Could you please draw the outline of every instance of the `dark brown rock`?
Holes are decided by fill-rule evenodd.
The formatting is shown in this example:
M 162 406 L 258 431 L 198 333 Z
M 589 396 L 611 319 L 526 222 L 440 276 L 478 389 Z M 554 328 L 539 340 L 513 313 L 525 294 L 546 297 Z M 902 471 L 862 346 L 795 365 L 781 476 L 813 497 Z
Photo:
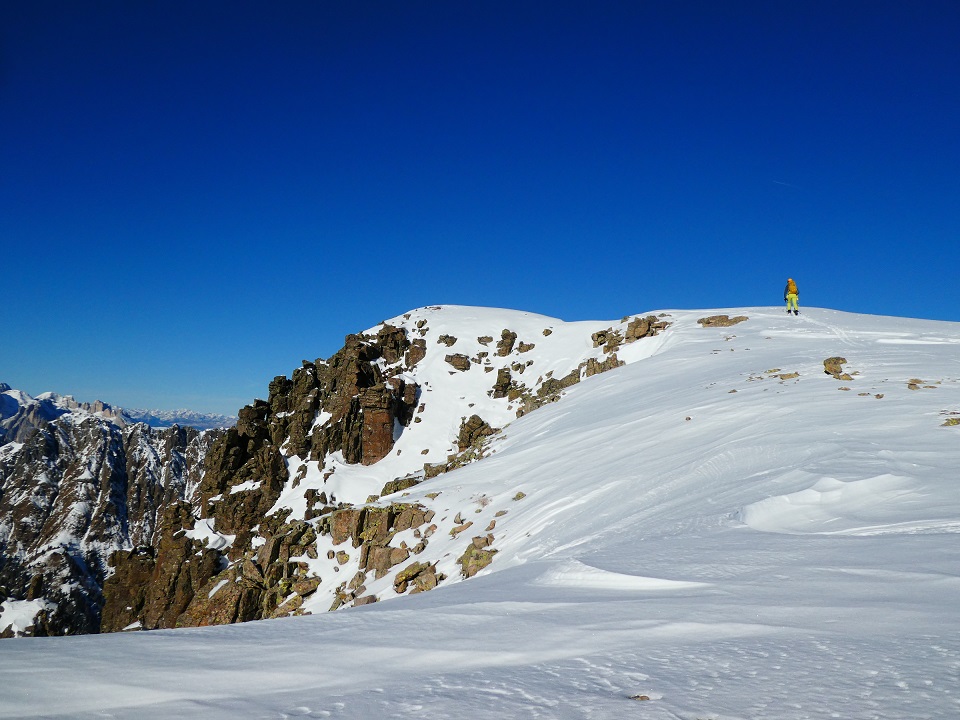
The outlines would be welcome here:
M 394 589 L 399 594 L 403 594 L 412 586 L 412 593 L 424 592 L 436 587 L 439 582 L 443 580 L 445 576 L 436 574 L 436 566 L 427 563 L 415 562 L 397 574 L 394 580 Z
M 458 446 L 461 451 L 469 447 L 478 445 L 483 439 L 492 435 L 499 431 L 500 429 L 494 428 L 476 414 L 462 421 L 459 432 L 458 439 Z
M 221 553 L 185 536 L 181 528 L 192 524 L 191 508 L 187 503 L 177 502 L 165 508 L 160 530 L 160 539 L 155 550 L 147 549 L 116 552 L 110 561 L 115 567 L 114 573 L 103 586 L 104 604 L 100 630 L 105 632 L 118 631 L 138 621 L 145 630 L 177 627 L 177 620 L 193 599 L 195 591 L 220 571 L 224 559 Z
M 514 344 L 517 338 L 517 333 L 513 332 L 508 329 L 504 329 L 501 334 L 501 340 L 496 343 L 497 355 L 503 357 L 507 356 L 512 352 Z
M 389 495 L 412 487 L 422 482 L 422 478 L 416 477 L 405 477 L 393 480 L 386 483 L 379 494 L 383 496 Z
M 405 363 L 408 368 L 411 368 L 418 364 L 426 355 L 426 341 L 418 338 L 413 340 L 410 347 L 407 352 L 405 358 Z
M 463 354 L 453 354 L 445 356 L 445 361 L 459 371 L 465 371 L 470 369 L 471 363 L 469 357 Z
M 510 367 L 499 368 L 498 372 L 497 379 L 493 387 L 493 398 L 502 398 L 507 396 L 512 379 Z
M 396 417 L 396 406 L 397 400 L 393 388 L 386 385 L 377 385 L 363 391 L 360 395 L 360 408 L 362 415 L 360 455 L 360 462 L 364 465 L 372 465 L 390 453 L 394 442 L 394 421 Z
M 360 534 L 366 512 L 366 508 L 347 508 L 333 512 L 329 517 L 329 531 L 334 545 L 338 545 L 349 539 L 354 539 L 354 547 L 360 546 Z
M 404 329 L 385 324 L 377 333 L 377 345 L 380 349 L 381 355 L 388 364 L 398 363 L 411 344 L 407 337 Z

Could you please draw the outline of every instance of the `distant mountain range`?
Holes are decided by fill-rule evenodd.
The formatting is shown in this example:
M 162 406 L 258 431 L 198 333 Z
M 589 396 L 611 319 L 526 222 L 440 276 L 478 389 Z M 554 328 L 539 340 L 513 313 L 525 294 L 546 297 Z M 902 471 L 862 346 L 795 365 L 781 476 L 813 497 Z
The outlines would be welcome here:
M 237 417 L 210 413 L 202 413 L 186 409 L 166 410 L 130 408 L 123 408 L 122 413 L 133 422 L 143 422 L 155 428 L 164 428 L 176 425 L 192 427 L 200 430 L 231 427 L 237 423 Z
M 9 442 L 23 442 L 32 431 L 68 413 L 76 412 L 95 415 L 113 422 L 121 427 L 142 422 L 153 428 L 167 428 L 176 425 L 202 430 L 231 427 L 236 423 L 237 417 L 206 413 L 201 413 L 185 409 L 169 410 L 124 409 L 98 400 L 92 403 L 78 402 L 73 396 L 47 392 L 34 397 L 7 384 L 0 382 L 0 445 Z

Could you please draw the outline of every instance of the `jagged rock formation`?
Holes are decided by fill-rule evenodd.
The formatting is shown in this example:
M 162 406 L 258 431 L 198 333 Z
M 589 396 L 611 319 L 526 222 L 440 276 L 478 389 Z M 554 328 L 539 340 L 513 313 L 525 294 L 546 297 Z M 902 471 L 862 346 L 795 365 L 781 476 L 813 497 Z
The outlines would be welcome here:
M 270 383 L 268 401 L 258 400 L 240 411 L 236 426 L 227 431 L 208 453 L 205 478 L 198 491 L 201 519 L 211 519 L 219 534 L 236 536 L 228 550 L 217 550 L 182 587 L 195 590 L 223 581 L 230 589 L 216 593 L 218 601 L 195 592 L 171 612 L 163 612 L 165 592 L 150 592 L 139 607 L 128 599 L 144 573 L 127 567 L 148 565 L 154 587 L 173 588 L 180 573 L 176 563 L 162 562 L 165 547 L 173 558 L 183 556 L 184 546 L 175 540 L 189 524 L 186 518 L 171 516 L 161 529 L 157 558 L 145 563 L 143 556 L 119 555 L 115 558 L 116 573 L 104 590 L 106 601 L 103 630 L 110 631 L 138 623 L 146 629 L 255 619 L 271 616 L 279 606 L 289 613 L 299 608 L 281 602 L 297 584 L 307 580 L 303 569 L 285 560 L 275 569 L 273 553 L 256 553 L 255 538 L 265 543 L 259 547 L 282 548 L 303 539 L 304 528 L 297 524 L 281 524 L 271 533 L 263 523 L 290 477 L 280 447 L 295 455 L 319 459 L 338 452 L 350 464 L 372 465 L 387 455 L 393 446 L 395 424 L 406 425 L 411 421 L 418 396 L 417 385 L 384 370 L 381 363 L 398 364 L 412 345 L 401 329 L 386 325 L 372 339 L 357 335 L 347 335 L 344 348 L 328 361 L 303 362 L 290 379 L 280 375 Z M 324 517 L 335 508 L 327 504 L 311 513 L 311 520 Z M 199 545 L 194 552 L 209 552 Z
M 65 518 L 95 494 L 102 508 L 78 525 L 88 549 L 47 556 L 53 570 L 35 583 L 40 589 L 72 571 L 78 578 L 76 600 L 83 623 L 56 625 L 56 613 L 38 612 L 40 632 L 120 631 L 230 623 L 360 605 L 401 594 L 429 590 L 441 582 L 471 577 L 495 559 L 494 516 L 486 517 L 488 498 L 480 498 L 471 521 L 417 486 L 426 479 L 484 458 L 503 427 L 513 419 L 560 398 L 566 389 L 591 376 L 623 365 L 616 352 L 629 343 L 659 333 L 670 324 L 653 316 L 624 318 L 619 325 L 594 333 L 594 350 L 584 340 L 582 327 L 574 335 L 543 318 L 490 310 L 490 325 L 468 313 L 473 324 L 445 326 L 446 308 L 432 307 L 409 313 L 361 334 L 347 335 L 343 348 L 328 360 L 305 361 L 289 376 L 276 376 L 266 395 L 240 410 L 235 427 L 213 433 L 152 431 L 141 424 L 125 430 L 101 417 L 97 426 L 103 448 L 96 488 L 62 495 L 65 507 L 49 526 L 63 529 Z M 36 493 L 46 493 L 43 470 L 35 463 L 18 477 Z M 16 464 L 53 454 L 25 447 L 0 455 L 0 460 Z M 51 595 L 28 592 L 37 568 L 17 575 L 17 599 Z M 417 492 L 415 502 L 395 501 L 395 495 Z M 429 541 L 439 531 L 444 539 L 443 552 Z M 70 602 L 60 596 L 53 600 L 61 615 Z M 7 502 L 7 479 L 0 500 Z M 53 442 L 38 434 L 35 443 Z
M 509 355 L 512 350 L 518 334 L 508 329 L 504 329 L 501 334 L 501 340 L 497 342 L 497 355 L 501 357 L 505 357 Z
M 105 597 L 112 597 L 122 588 L 125 602 L 106 605 L 101 620 L 101 627 L 106 631 L 148 627 L 174 627 L 178 618 L 186 609 L 198 589 L 212 575 L 222 568 L 222 556 L 213 549 L 204 547 L 202 543 L 182 533 L 162 533 L 155 546 L 144 544 L 114 553 L 109 564 L 117 570 L 104 582 L 103 593 Z M 177 501 L 165 507 L 161 524 L 162 528 L 183 527 L 192 530 L 196 524 L 189 503 Z
M 492 427 L 477 414 L 473 414 L 469 419 L 464 419 L 461 425 L 458 437 L 458 446 L 461 451 L 478 444 L 482 442 L 484 438 L 488 437 L 498 432 L 498 429 Z

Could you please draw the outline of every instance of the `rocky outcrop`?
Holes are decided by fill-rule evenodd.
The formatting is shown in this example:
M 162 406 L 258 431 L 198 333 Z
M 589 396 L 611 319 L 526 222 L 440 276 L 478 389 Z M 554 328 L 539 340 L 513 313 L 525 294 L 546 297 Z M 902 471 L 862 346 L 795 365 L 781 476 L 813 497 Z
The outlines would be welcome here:
M 418 338 L 411 341 L 411 344 L 405 355 L 405 364 L 410 368 L 416 366 L 426 355 L 426 341 L 420 338 Z
M 436 563 L 415 562 L 397 574 L 394 583 L 394 590 L 400 595 L 410 590 L 410 595 L 434 589 L 446 576 L 437 573 Z
M 461 567 L 461 573 L 464 578 L 472 577 L 492 562 L 494 554 L 498 551 L 490 547 L 494 537 L 490 534 L 473 537 L 471 542 L 457 562 Z
M 630 343 L 643 338 L 652 337 L 669 327 L 670 323 L 653 315 L 643 317 L 638 317 L 633 319 L 628 325 L 624 336 L 625 342 Z
M 103 593 L 105 602 L 101 623 L 101 631 L 108 632 L 136 628 L 171 628 L 177 626 L 179 618 L 194 598 L 196 591 L 226 564 L 223 555 L 215 549 L 204 547 L 201 541 L 192 539 L 183 532 L 184 528 L 193 530 L 195 522 L 191 507 L 187 502 L 178 501 L 166 506 L 161 523 L 163 529 L 156 546 L 143 545 L 114 553 L 110 561 L 116 571 L 104 582 Z
M 825 375 L 826 374 L 830 375 L 836 379 L 846 381 L 854 380 L 852 376 L 844 372 L 842 365 L 848 362 L 844 357 L 835 356 L 828 358 L 823 361 Z
M 444 357 L 445 361 L 457 370 L 462 371 L 470 370 L 471 365 L 471 361 L 469 357 L 463 354 L 451 354 Z
M 441 463 L 428 463 L 423 466 L 423 479 L 429 479 L 479 460 L 486 457 L 490 438 L 500 432 L 500 428 L 494 428 L 476 414 L 462 420 L 457 439 L 458 452 L 448 455 L 446 461 Z
M 317 557 L 315 542 L 317 537 L 315 529 L 307 522 L 296 521 L 282 524 L 273 531 L 262 545 L 247 552 L 223 572 L 210 577 L 178 619 L 178 627 L 224 624 L 296 614 L 305 599 L 315 592 L 322 582 L 320 578 L 309 575 L 307 559 Z
M 384 577 L 392 568 L 405 562 L 413 555 L 421 553 L 426 547 L 430 532 L 420 532 L 421 528 L 433 520 L 434 512 L 417 504 L 396 503 L 383 507 L 347 508 L 334 512 L 320 525 L 321 532 L 330 535 L 334 546 L 348 543 L 358 552 L 359 570 L 352 580 L 338 586 L 332 610 L 362 597 L 366 590 L 367 577 L 371 575 L 376 579 Z M 419 591 L 430 589 L 444 578 L 436 574 L 435 567 L 427 564 L 415 563 L 396 575 L 394 583 L 397 593 L 405 592 L 413 580 Z M 415 534 L 421 540 L 412 548 L 403 543 L 396 547 L 391 544 L 397 534 L 414 528 Z
M 602 346 L 605 353 L 612 354 L 625 342 L 631 343 L 643 338 L 655 336 L 668 327 L 671 323 L 659 319 L 655 316 L 638 317 L 631 320 L 625 330 L 613 327 L 598 331 L 590 335 L 594 348 Z M 621 322 L 626 322 L 626 318 Z
M 589 377 L 623 366 L 625 363 L 617 358 L 615 353 L 602 361 L 591 357 L 586 363 L 584 371 L 585 377 Z
M 497 355 L 501 357 L 507 357 L 512 351 L 518 334 L 508 329 L 504 329 L 501 334 L 501 340 L 496 343 Z
M 593 347 L 597 347 L 604 346 L 604 352 L 613 352 L 623 341 L 623 337 L 619 330 L 609 329 L 598 331 L 591 335 L 591 339 L 593 343 Z
M 732 326 L 749 319 L 747 316 L 736 316 L 732 318 L 727 315 L 716 315 L 698 319 L 697 322 L 704 327 L 727 327 Z
M 498 370 L 497 379 L 492 390 L 492 398 L 502 398 L 507 397 L 510 389 L 512 379 L 511 370 L 507 367 L 503 367 Z
M 404 477 L 388 481 L 381 490 L 380 495 L 381 497 L 405 490 L 418 484 L 422 481 L 422 477 Z
M 277 376 L 269 384 L 267 396 L 241 409 L 234 427 L 206 436 L 178 428 L 162 436 L 142 426 L 124 429 L 101 418 L 87 441 L 58 441 L 60 419 L 17 452 L 0 452 L 0 463 L 35 459 L 29 492 L 15 501 L 25 514 L 60 500 L 72 510 L 55 516 L 56 528 L 77 527 L 92 544 L 78 553 L 71 544 L 23 562 L 15 554 L 0 567 L 0 580 L 10 576 L 15 601 L 40 602 L 30 633 L 167 628 L 238 622 L 370 603 L 387 594 L 427 591 L 445 579 L 436 566 L 449 567 L 427 548 L 436 528 L 431 509 L 417 504 L 381 504 L 380 497 L 401 492 L 434 475 L 483 459 L 497 430 L 481 417 L 493 397 L 500 418 L 504 409 L 519 416 L 561 397 L 564 390 L 582 379 L 623 365 L 616 353 L 622 345 L 657 333 L 669 324 L 654 317 L 628 318 L 592 338 L 604 352 L 587 351 L 560 371 L 537 372 L 548 341 L 522 342 L 515 331 L 504 329 L 494 347 L 494 336 L 463 337 L 428 335 L 427 319 L 411 320 L 411 313 L 395 326 L 385 322 L 369 333 L 348 335 L 341 350 L 327 360 L 304 361 L 290 376 Z M 494 520 L 476 525 L 457 511 L 454 527 L 442 516 L 444 554 L 454 542 L 463 578 L 472 576 L 494 559 L 493 535 L 468 536 L 479 528 L 494 529 Z M 48 482 L 41 469 L 49 444 L 73 448 L 86 443 L 98 446 L 99 461 L 72 470 L 77 489 L 65 492 L 62 481 Z M 462 397 L 464 415 L 456 431 L 456 414 L 439 425 L 425 407 L 451 409 L 447 397 L 428 402 L 421 394 L 474 385 L 457 373 L 491 372 L 487 395 Z M 358 477 L 343 465 L 372 465 L 391 455 L 390 473 L 364 472 L 363 482 L 382 477 L 376 486 L 347 490 L 342 478 Z M 45 519 L 31 516 L 21 528 L 6 524 L 0 512 L 0 540 L 30 541 Z M 449 438 L 426 432 L 424 444 L 396 441 L 423 421 L 448 429 Z M 446 461 L 418 467 L 417 452 L 432 459 L 446 451 Z M 85 626 L 59 624 L 59 617 L 84 618 Z M 368 496 L 363 505 L 346 505 L 335 494 L 351 499 Z M 9 485 L 1 486 L 0 503 L 10 503 Z M 463 346 L 463 354 L 444 355 L 445 347 Z M 46 591 L 53 586 L 69 589 L 56 598 Z M 95 495 L 97 511 L 84 516 Z M 414 371 L 429 352 L 433 361 Z
M 269 438 L 275 448 L 289 435 L 289 452 L 300 457 L 318 459 L 331 452 L 342 451 L 347 462 L 371 464 L 385 456 L 393 446 L 394 420 L 405 426 L 409 422 L 416 406 L 418 388 L 397 377 L 389 377 L 376 361 L 383 360 L 390 366 L 404 361 L 409 365 L 418 363 L 426 353 L 425 344 L 420 338 L 410 343 L 403 329 L 385 325 L 374 338 L 348 334 L 343 348 L 328 361 L 305 362 L 293 374 L 292 378 L 278 377 L 270 386 L 270 394 L 261 423 L 269 424 Z M 328 419 L 320 425 L 315 424 L 319 412 Z
M 488 437 L 496 433 L 500 430 L 491 426 L 478 415 L 474 414 L 468 419 L 464 419 L 461 424 L 458 436 L 458 448 L 462 451 L 472 446 L 478 446 Z
M 400 366 L 421 343 L 408 341 L 405 330 L 384 324 L 375 336 L 348 335 L 343 349 L 327 361 L 304 362 L 289 379 L 280 375 L 270 383 L 268 400 L 258 400 L 240 411 L 236 426 L 226 431 L 207 456 L 204 477 L 197 490 L 198 515 L 220 536 L 233 536 L 229 546 L 216 550 L 184 541 L 184 531 L 193 527 L 187 517 L 171 518 L 155 548 L 155 558 L 129 553 L 115 556 L 115 573 L 106 595 L 104 631 L 136 624 L 146 629 L 250 620 L 297 612 L 311 584 L 314 591 L 319 583 L 307 575 L 306 566 L 289 559 L 312 548 L 311 532 L 340 534 L 354 511 L 339 510 L 314 493 L 308 517 L 320 523 L 316 532 L 304 521 L 284 524 L 282 515 L 268 515 L 290 478 L 281 445 L 286 441 L 285 453 L 318 459 L 339 451 L 347 463 L 370 465 L 386 456 L 393 449 L 396 427 L 409 425 L 417 405 L 419 388 L 389 370 Z M 163 558 L 184 557 L 191 552 L 205 560 L 192 562 L 191 573 L 184 575 Z M 373 512 L 358 516 L 359 528 L 381 516 Z M 373 551 L 370 568 L 383 567 L 382 551 Z M 162 608 L 161 596 L 175 591 L 176 599 Z M 143 602 L 128 598 L 144 594 Z M 410 486 L 398 481 L 397 488 Z

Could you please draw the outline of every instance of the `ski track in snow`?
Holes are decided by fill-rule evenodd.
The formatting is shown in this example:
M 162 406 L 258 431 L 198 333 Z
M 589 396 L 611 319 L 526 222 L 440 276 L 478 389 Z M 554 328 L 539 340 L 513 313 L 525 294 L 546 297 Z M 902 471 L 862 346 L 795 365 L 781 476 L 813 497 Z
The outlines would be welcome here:
M 455 576 L 456 541 L 447 534 L 460 510 L 480 529 L 497 513 L 494 562 L 469 582 L 448 581 L 429 593 L 326 614 L 224 627 L 97 636 L 4 641 L 0 646 L 0 718 L 435 718 L 713 720 L 914 720 L 960 718 L 960 549 L 955 536 L 960 530 L 960 427 L 942 427 L 945 412 L 960 412 L 960 325 L 949 323 L 856 315 L 809 307 L 795 318 L 774 307 L 705 311 L 668 311 L 674 326 L 647 345 L 631 345 L 632 364 L 570 387 L 565 398 L 508 425 L 487 459 L 413 487 L 406 499 L 435 507 L 440 527 L 430 546 L 449 548 L 440 568 Z M 451 307 L 429 313 L 433 333 L 460 333 L 455 352 L 475 350 L 471 337 L 525 324 L 521 340 L 551 326 L 554 340 L 582 352 L 582 336 L 612 323 L 570 324 L 525 313 Z M 422 393 L 443 420 L 425 420 L 421 429 L 445 442 L 461 416 L 448 394 L 468 395 L 469 382 L 485 388 L 496 378 L 443 372 Z M 384 479 L 372 468 L 337 467 L 336 493 L 364 497 Z M 695 319 L 717 313 L 749 316 L 749 321 L 729 328 L 701 328 Z M 824 358 L 842 355 L 853 380 L 840 381 L 823 373 Z M 419 455 L 421 439 L 407 428 L 397 443 Z M 322 482 L 322 470 L 313 463 L 302 487 Z M 278 502 L 303 511 L 292 491 Z M 401 469 L 408 458 L 391 456 L 383 465 Z

